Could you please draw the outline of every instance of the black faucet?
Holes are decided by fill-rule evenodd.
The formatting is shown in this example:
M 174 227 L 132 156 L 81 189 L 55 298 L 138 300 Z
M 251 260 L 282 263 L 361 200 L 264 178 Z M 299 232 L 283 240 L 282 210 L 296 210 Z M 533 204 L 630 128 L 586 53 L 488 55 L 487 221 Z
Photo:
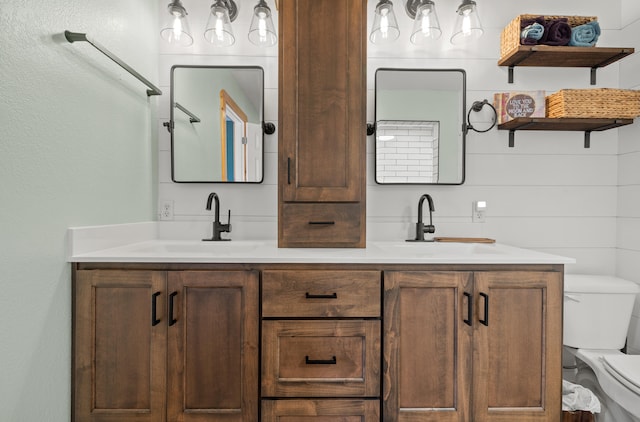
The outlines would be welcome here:
M 213 234 L 212 238 L 208 239 L 203 239 L 203 241 L 229 241 L 232 239 L 227 239 L 221 238 L 221 232 L 231 232 L 230 218 L 231 212 L 229 209 L 228 221 L 227 224 L 222 224 L 220 221 L 220 207 L 218 195 L 213 191 L 208 197 L 206 207 L 207 210 L 211 210 L 212 200 L 216 201 L 215 202 L 215 211 L 214 213 L 215 219 L 213 223 Z
M 416 235 L 415 239 L 410 239 L 406 241 L 413 241 L 430 242 L 434 239 L 425 239 L 424 236 L 425 233 L 435 233 L 435 226 L 433 225 L 432 214 L 435 211 L 433 201 L 429 194 L 425 194 L 420 197 L 418 205 L 418 221 L 416 224 Z M 429 208 L 429 224 L 425 225 L 423 222 L 423 205 L 425 198 L 428 202 Z

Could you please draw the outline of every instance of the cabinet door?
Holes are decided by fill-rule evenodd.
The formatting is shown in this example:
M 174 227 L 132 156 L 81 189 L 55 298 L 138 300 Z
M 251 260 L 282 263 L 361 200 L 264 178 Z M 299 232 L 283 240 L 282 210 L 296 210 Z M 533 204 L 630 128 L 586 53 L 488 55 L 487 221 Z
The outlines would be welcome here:
M 90 421 L 94 422 L 139 421 L 149 422 L 164 421 L 165 410 L 166 362 L 166 297 L 165 293 L 166 277 L 165 272 L 141 271 L 83 270 L 75 273 L 74 286 L 73 401 L 73 420 L 79 422 Z
M 366 126 L 365 115 L 366 93 L 366 38 L 367 0 L 281 0 L 279 8 L 280 37 L 279 42 L 279 175 L 282 200 L 297 202 L 359 202 L 364 195 Z
M 475 272 L 475 287 L 478 300 L 477 319 L 474 328 L 473 396 L 475 421 L 531 422 L 538 421 L 558 421 L 561 417 L 562 288 L 562 274 L 555 272 Z
M 383 409 L 385 421 L 473 421 L 469 414 L 471 375 L 471 349 L 472 321 L 471 311 L 472 275 L 466 272 L 384 272 L 384 340 Z
M 257 421 L 258 405 L 258 273 L 249 271 L 178 271 L 169 273 L 168 288 L 169 303 L 167 412 L 169 421 L 198 422 L 222 421 L 229 422 Z

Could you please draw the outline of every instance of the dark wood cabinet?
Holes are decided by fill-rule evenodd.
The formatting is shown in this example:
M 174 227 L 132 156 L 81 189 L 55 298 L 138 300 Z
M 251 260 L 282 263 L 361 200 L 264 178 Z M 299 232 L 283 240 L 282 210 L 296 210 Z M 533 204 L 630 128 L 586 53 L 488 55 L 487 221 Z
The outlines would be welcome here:
M 250 271 L 148 271 L 76 270 L 75 285 L 73 385 L 74 421 L 117 422 L 141 421 L 156 422 L 172 421 L 225 422 L 258 421 L 258 317 L 258 273 Z
M 447 421 L 504 422 L 517 420 L 526 422 L 559 420 L 561 415 L 562 273 L 529 271 L 481 272 L 401 272 L 385 272 L 384 355 L 385 364 L 383 405 L 385 421 Z
M 386 369 L 383 375 L 384 390 L 383 405 L 385 421 L 470 421 L 470 411 L 472 336 L 473 332 L 469 312 L 472 307 L 473 274 L 469 272 L 418 272 L 392 271 L 384 273 L 385 282 L 384 311 L 384 360 Z
M 164 388 L 166 384 L 166 345 L 167 331 L 165 306 L 166 273 L 161 271 L 79 271 L 75 274 L 74 291 L 73 347 L 73 420 L 77 422 L 90 422 L 139 421 L 149 422 L 164 421 L 166 398 Z
M 366 0 L 282 0 L 279 4 L 279 184 L 279 247 L 365 247 L 366 141 Z
M 381 271 L 320 268 L 315 270 L 269 269 L 262 272 L 262 361 L 261 374 L 262 416 L 264 421 L 308 420 L 315 421 L 379 421 L 381 385 L 380 371 L 382 334 L 381 323 Z
M 256 421 L 258 408 L 258 276 L 256 272 L 242 271 L 169 271 L 168 281 L 169 309 L 173 311 L 169 313 L 167 413 L 169 421 L 218 421 L 231 422 Z
M 187 422 L 328 421 L 391 422 L 555 422 L 561 418 L 562 265 L 432 265 L 374 264 L 131 264 L 78 264 L 73 273 L 73 422 Z
M 561 419 L 562 379 L 561 359 L 562 349 L 562 303 L 563 293 L 562 272 L 507 271 L 503 272 L 474 272 L 475 290 L 478 300 L 476 321 L 474 326 L 473 395 L 475 422 L 499 422 L 516 421 L 531 422 L 553 421 Z

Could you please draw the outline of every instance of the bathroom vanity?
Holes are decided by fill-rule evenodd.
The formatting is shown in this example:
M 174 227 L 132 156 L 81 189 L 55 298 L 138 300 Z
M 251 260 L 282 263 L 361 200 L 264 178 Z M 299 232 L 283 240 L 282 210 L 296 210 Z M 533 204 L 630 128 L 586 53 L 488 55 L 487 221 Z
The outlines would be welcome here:
M 308 420 L 419 421 L 558 421 L 561 407 L 562 290 L 563 268 L 571 259 L 495 244 L 469 244 L 374 242 L 361 249 L 281 249 L 273 242 L 218 242 L 149 240 L 85 252 L 71 252 L 69 260 L 73 263 L 73 421 L 245 421 Z

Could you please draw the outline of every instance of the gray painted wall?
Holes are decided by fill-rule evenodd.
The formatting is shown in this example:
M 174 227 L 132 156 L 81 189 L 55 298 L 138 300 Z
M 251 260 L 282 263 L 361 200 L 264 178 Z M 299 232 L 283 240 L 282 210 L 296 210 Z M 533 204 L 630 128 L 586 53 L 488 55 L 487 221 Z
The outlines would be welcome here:
M 146 98 L 146 87 L 86 43 L 68 44 L 62 35 L 65 29 L 87 33 L 151 81 L 157 81 L 157 10 L 155 2 L 118 0 L 105 1 L 91 0 L 23 0 L 16 2 L 2 1 L 0 19 L 3 35 L 0 39 L 0 118 L 2 122 L 0 153 L 0 305 L 3 319 L 0 328 L 0 420 L 8 422 L 65 422 L 70 420 L 71 302 L 71 271 L 65 257 L 65 234 L 68 227 L 154 220 L 156 196 L 156 98 Z

